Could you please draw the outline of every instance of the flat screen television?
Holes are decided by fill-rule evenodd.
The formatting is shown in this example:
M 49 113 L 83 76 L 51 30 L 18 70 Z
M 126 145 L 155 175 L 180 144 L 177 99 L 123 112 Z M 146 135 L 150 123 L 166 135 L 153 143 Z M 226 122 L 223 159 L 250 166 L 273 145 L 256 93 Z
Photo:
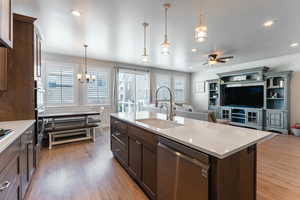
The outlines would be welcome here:
M 225 90 L 223 98 L 224 102 L 224 106 L 242 107 L 261 108 L 263 107 L 264 103 L 264 90 L 263 86 L 247 86 L 243 87 L 226 87 Z

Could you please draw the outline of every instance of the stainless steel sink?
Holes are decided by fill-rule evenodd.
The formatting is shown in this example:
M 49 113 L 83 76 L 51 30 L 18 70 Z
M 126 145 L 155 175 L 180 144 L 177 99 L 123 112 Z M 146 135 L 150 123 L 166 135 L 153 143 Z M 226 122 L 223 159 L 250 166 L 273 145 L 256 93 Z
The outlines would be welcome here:
M 183 125 L 177 123 L 173 121 L 164 120 L 160 119 L 153 118 L 151 119 L 145 119 L 137 120 L 137 121 L 147 125 L 154 128 L 165 129 L 166 129 L 174 128 L 179 127 Z

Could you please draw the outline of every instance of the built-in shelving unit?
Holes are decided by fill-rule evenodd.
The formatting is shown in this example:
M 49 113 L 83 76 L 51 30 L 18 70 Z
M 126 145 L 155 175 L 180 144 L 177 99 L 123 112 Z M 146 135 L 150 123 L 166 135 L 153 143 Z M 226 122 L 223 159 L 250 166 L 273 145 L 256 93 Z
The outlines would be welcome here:
M 270 130 L 288 134 L 289 126 L 289 105 L 290 91 L 289 92 L 291 71 L 281 72 L 268 72 L 269 68 L 265 67 L 258 67 L 258 68 L 222 73 L 218 74 L 219 78 L 220 79 L 208 81 L 209 95 L 208 99 L 209 105 L 209 110 L 213 110 L 218 111 L 219 118 L 230 121 L 229 122 L 233 125 L 243 126 L 263 130 Z M 260 96 L 263 97 L 263 102 L 256 106 L 246 106 L 228 105 L 228 103 L 224 103 L 229 96 L 225 94 L 226 88 L 231 87 L 252 87 L 263 88 L 259 94 L 264 93 Z
M 288 133 L 289 127 L 290 126 L 289 121 L 289 117 L 290 107 L 289 103 L 290 93 L 290 80 L 291 74 L 290 70 L 285 72 L 267 73 L 265 74 L 266 78 L 266 87 L 265 91 L 266 99 L 265 97 L 266 111 L 266 125 L 265 129 L 268 130 L 277 131 L 285 133 Z
M 208 102 L 209 108 L 207 108 L 211 111 L 214 111 L 217 118 L 218 118 L 219 114 L 220 96 L 220 87 L 219 80 L 217 79 L 213 79 L 215 80 L 211 80 L 207 81 L 208 85 L 208 93 L 209 97 L 208 98 Z

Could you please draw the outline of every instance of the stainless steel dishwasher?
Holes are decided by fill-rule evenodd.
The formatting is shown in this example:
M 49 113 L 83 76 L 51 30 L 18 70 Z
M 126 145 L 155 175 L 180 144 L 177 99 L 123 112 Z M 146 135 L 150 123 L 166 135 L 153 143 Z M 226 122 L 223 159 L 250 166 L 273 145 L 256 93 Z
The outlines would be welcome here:
M 159 140 L 157 155 L 158 155 L 157 162 L 157 176 L 158 180 L 157 191 L 157 200 L 209 200 L 209 158 L 207 155 L 180 144 L 171 141 L 161 137 Z

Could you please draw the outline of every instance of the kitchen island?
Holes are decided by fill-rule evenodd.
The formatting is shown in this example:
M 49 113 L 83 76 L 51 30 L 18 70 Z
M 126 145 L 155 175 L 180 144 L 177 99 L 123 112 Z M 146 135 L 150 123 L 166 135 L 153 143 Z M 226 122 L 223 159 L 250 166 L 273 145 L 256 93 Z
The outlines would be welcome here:
M 267 132 L 219 124 L 179 117 L 175 117 L 173 121 L 167 121 L 165 115 L 157 113 L 143 112 L 137 113 L 115 113 L 111 114 L 111 149 L 115 157 L 130 175 L 140 186 L 150 199 L 167 200 L 256 200 L 256 144 L 274 136 L 274 134 Z

